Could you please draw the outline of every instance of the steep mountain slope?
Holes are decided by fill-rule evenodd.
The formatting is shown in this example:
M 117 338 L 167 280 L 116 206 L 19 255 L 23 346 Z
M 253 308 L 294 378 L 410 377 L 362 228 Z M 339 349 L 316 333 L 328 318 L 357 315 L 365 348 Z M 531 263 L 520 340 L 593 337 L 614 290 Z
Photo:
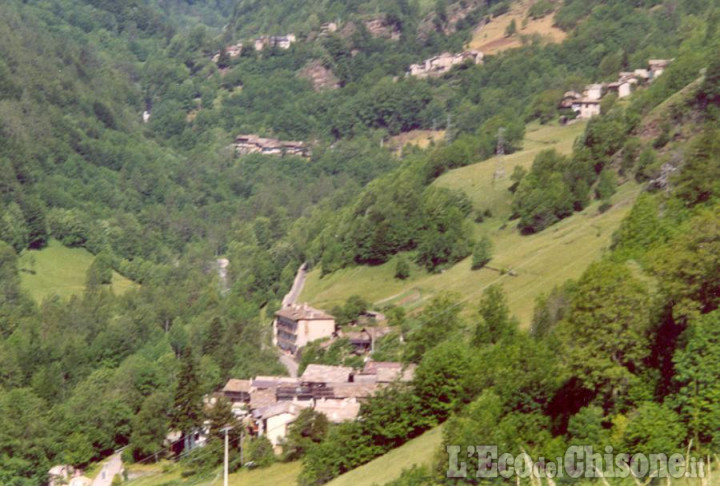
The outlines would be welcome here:
M 475 49 L 489 55 L 495 55 L 505 50 L 520 47 L 523 42 L 523 37 L 532 42 L 534 36 L 539 37 L 544 42 L 562 42 L 568 34 L 555 26 L 555 19 L 554 15 L 555 5 L 549 3 L 549 11 L 543 12 L 535 17 L 531 16 L 531 9 L 534 4 L 544 2 L 519 2 L 514 4 L 508 13 L 498 16 L 486 24 L 482 24 L 476 28 L 468 45 L 470 49 Z M 511 24 L 515 25 L 515 32 L 511 32 Z
M 331 308 L 342 303 L 353 295 L 360 295 L 381 308 L 388 305 L 399 305 L 409 310 L 417 310 L 440 292 L 449 291 L 470 302 L 479 298 L 485 288 L 494 283 L 501 283 L 508 296 L 511 310 L 521 321 L 523 326 L 530 326 L 535 299 L 549 289 L 581 274 L 590 263 L 597 260 L 610 245 L 612 234 L 630 209 L 640 189 L 637 185 L 629 182 L 620 189 L 613 199 L 613 208 L 600 214 L 595 204 L 552 229 L 529 237 L 519 236 L 513 225 L 504 223 L 510 214 L 512 195 L 507 188 L 513 183 L 507 178 L 494 182 L 497 160 L 492 159 L 450 171 L 435 181 L 438 186 L 462 190 L 468 195 L 477 212 L 490 211 L 493 217 L 483 223 L 476 224 L 476 235 L 490 234 L 495 248 L 491 269 L 471 270 L 470 257 L 438 275 L 414 268 L 409 279 L 401 280 L 394 278 L 396 259 L 377 267 L 353 268 L 322 277 L 320 270 L 312 270 L 300 299 L 322 308 Z M 529 168 L 535 156 L 542 150 L 554 148 L 563 153 L 570 153 L 575 140 L 582 132 L 586 125 L 580 123 L 567 127 L 528 128 L 524 145 L 528 148 L 503 158 L 506 173 L 512 173 L 514 166 Z
M 127 463 L 171 459 L 180 464 L 170 481 L 196 483 L 215 476 L 222 454 L 222 427 L 235 420 L 227 403 L 206 409 L 204 397 L 220 389 L 227 379 L 282 373 L 266 325 L 302 261 L 321 271 L 306 290 L 330 306 L 353 292 L 405 306 L 412 312 L 389 311 L 394 331 L 377 356 L 419 364 L 414 382 L 371 398 L 362 408 L 362 421 L 331 426 L 306 448 L 300 483 L 324 483 L 445 422 L 444 443 L 484 442 L 547 457 L 577 440 L 636 452 L 685 450 L 690 437 L 699 454 L 716 454 L 718 262 L 718 157 L 717 109 L 720 105 L 717 2 L 544 1 L 567 36 L 561 44 L 530 43 L 424 78 L 404 75 L 409 65 L 443 53 L 460 53 L 484 16 L 501 17 L 509 2 L 189 2 L 48 0 L 40 3 L 9 0 L 0 4 L 0 409 L 0 484 L 41 485 L 51 465 L 63 463 L 83 468 L 123 448 Z M 53 238 L 81 255 L 96 254 L 84 287 L 71 298 L 36 302 L 22 289 L 21 267 Z M 663 75 L 625 101 L 608 97 L 574 144 L 582 125 L 554 126 L 562 94 L 592 82 L 615 81 L 620 71 L 643 69 L 652 58 L 674 59 Z M 446 142 L 392 154 L 386 140 L 411 130 L 444 130 Z M 299 73 L 313 62 L 334 75 L 339 89 L 317 92 Z M 468 270 L 477 239 L 489 233 L 496 243 L 488 268 Z M 241 133 L 269 140 L 265 154 L 241 154 L 232 144 Z M 297 32 L 295 42 L 256 50 L 250 47 L 258 36 Z M 142 285 L 117 296 L 105 282 L 112 269 Z M 262 465 L 273 460 L 267 440 L 251 438 L 247 457 Z M 491 184 L 498 144 L 506 150 L 506 178 Z M 304 141 L 305 157 L 278 150 L 273 139 Z M 196 431 L 209 422 L 208 447 L 191 450 Z M 410 267 L 410 284 L 393 280 L 395 261 Z M 226 285 L 217 285 L 217 258 L 229 259 Z M 233 467 L 240 467 L 239 428 L 231 433 Z M 611 245 L 604 257 L 581 272 L 582 264 Z M 275 470 L 280 478 L 294 476 L 297 464 Z M 521 316 L 530 333 L 516 326 L 509 309 Z M 181 434 L 171 448 L 165 442 L 169 432 Z M 441 294 L 458 289 L 468 302 Z M 342 16 L 335 32 L 326 24 L 336 15 Z M 545 294 L 533 311 L 530 296 Z M 508 294 L 490 283 L 504 281 Z

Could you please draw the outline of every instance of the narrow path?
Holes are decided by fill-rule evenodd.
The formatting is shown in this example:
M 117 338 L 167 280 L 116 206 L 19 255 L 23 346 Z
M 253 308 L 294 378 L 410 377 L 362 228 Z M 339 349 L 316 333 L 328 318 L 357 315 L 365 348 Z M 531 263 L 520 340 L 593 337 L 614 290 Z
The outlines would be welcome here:
M 114 476 L 122 473 L 123 466 L 121 457 L 121 453 L 116 453 L 107 460 L 103 465 L 101 470 L 93 481 L 92 486 L 111 486 Z
M 307 263 L 303 263 L 298 270 L 292 286 L 289 292 L 285 296 L 282 301 L 282 308 L 289 307 L 295 305 L 298 298 L 304 286 L 306 280 L 307 274 Z
M 295 361 L 294 357 L 290 355 L 282 354 L 279 359 L 280 363 L 284 365 L 288 371 L 290 377 L 295 378 L 297 377 L 297 375 L 299 364 Z
M 307 275 L 307 263 L 303 263 L 298 269 L 297 273 L 290 291 L 286 294 L 282 301 L 281 307 L 284 308 L 295 305 L 304 286 Z M 279 357 L 279 362 L 287 369 L 289 376 L 294 378 L 297 377 L 297 373 L 299 365 L 292 355 L 282 354 L 282 351 Z

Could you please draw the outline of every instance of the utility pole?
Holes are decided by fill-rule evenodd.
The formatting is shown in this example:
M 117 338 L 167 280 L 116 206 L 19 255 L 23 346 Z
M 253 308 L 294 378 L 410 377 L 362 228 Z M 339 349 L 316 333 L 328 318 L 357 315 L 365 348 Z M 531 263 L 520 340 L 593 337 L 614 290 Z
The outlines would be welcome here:
M 244 464 L 244 430 L 245 430 L 244 426 L 241 427 L 240 436 L 240 462 L 241 468 Z
M 450 143 L 452 141 L 451 126 L 451 115 L 452 114 L 448 113 L 447 117 L 445 138 L 446 142 L 446 143 Z
M 228 432 L 233 428 L 231 427 L 227 426 L 220 430 L 225 432 L 224 445 L 224 486 L 228 486 L 228 470 L 229 442 Z

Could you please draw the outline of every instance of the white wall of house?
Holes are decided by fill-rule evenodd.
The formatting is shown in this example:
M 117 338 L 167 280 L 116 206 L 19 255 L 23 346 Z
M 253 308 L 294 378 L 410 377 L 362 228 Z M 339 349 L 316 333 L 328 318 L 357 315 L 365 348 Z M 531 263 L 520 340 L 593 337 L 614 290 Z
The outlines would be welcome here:
M 335 331 L 335 323 L 334 319 L 316 319 L 314 320 L 302 320 L 298 321 L 297 339 L 296 343 L 298 347 L 304 346 L 308 343 L 315 340 L 330 337 Z
M 618 94 L 619 98 L 624 98 L 630 96 L 632 93 L 632 88 L 630 82 L 625 82 L 627 83 L 622 83 L 618 88 Z
M 583 119 L 587 119 L 591 118 L 600 114 L 600 103 L 581 103 L 580 106 L 579 118 Z
M 265 429 L 263 433 L 270 441 L 273 446 L 278 446 L 286 436 L 288 427 L 295 419 L 295 415 L 288 413 L 282 413 L 265 419 Z

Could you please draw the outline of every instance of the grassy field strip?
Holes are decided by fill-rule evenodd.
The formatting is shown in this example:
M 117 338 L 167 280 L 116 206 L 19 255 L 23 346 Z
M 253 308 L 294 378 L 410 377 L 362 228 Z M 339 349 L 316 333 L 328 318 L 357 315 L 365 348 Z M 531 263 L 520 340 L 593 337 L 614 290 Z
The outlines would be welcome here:
M 510 297 L 508 299 L 508 303 L 511 308 L 516 308 L 521 305 L 520 301 L 528 296 L 534 295 L 537 296 L 548 290 L 545 283 L 540 279 L 536 283 L 530 286 L 524 291 L 520 293 L 515 293 Z M 597 254 L 603 252 L 603 248 L 594 248 L 589 251 L 580 259 L 575 260 L 574 262 L 566 266 L 567 269 L 572 268 L 582 264 L 585 265 L 588 260 L 595 260 L 601 255 Z
M 511 184 L 509 177 L 516 165 L 526 169 L 530 168 L 537 154 L 544 150 L 554 149 L 563 154 L 570 154 L 575 140 L 584 132 L 586 122 L 577 122 L 567 126 L 530 124 L 526 127 L 526 134 L 523 144 L 523 150 L 509 154 L 500 159 L 496 157 L 460 168 L 451 171 L 441 176 L 434 184 L 438 186 L 464 190 L 474 205 L 475 210 L 480 211 L 490 210 L 494 220 L 500 221 L 510 216 L 512 197 L 508 190 Z M 496 167 L 499 163 L 503 165 L 507 176 L 501 180 L 495 180 L 494 175 Z
M 293 485 L 297 483 L 297 478 L 301 470 L 301 465 L 299 461 L 288 463 L 278 463 L 266 468 L 249 470 L 245 469 L 239 472 L 230 474 L 228 478 L 228 486 L 268 486 Z M 158 464 L 139 466 L 129 464 L 128 469 L 131 474 L 143 474 L 146 475 L 122 484 L 130 486 L 158 486 L 182 480 L 181 470 L 173 462 L 165 461 Z M 187 486 L 219 486 L 223 484 L 222 469 L 220 468 L 213 474 L 212 479 L 194 479 L 190 477 L 181 483 Z
M 418 465 L 430 466 L 442 441 L 442 427 L 439 426 L 374 460 L 331 481 L 329 486 L 365 486 L 380 485 L 398 478 L 403 470 Z M 302 468 L 300 461 L 288 463 L 277 463 L 267 468 L 240 471 L 229 475 L 229 486 L 270 486 L 295 485 Z M 181 479 L 181 471 L 171 462 L 165 461 L 158 464 L 137 466 L 129 465 L 127 470 L 132 474 L 145 474 L 146 476 L 127 482 L 128 486 L 159 486 Z M 195 482 L 189 481 L 184 485 L 209 486 L 222 486 L 222 476 L 220 468 L 211 480 L 206 479 Z
M 414 465 L 420 465 L 431 466 L 442 441 L 442 425 L 435 428 L 378 458 L 331 481 L 327 486 L 363 486 L 382 485 L 398 478 L 404 469 L 409 469 Z
M 512 311 L 520 320 L 522 327 L 528 327 L 532 317 L 532 309 L 534 305 L 535 297 L 550 289 L 547 285 L 548 279 L 539 278 L 527 285 L 522 286 L 514 285 L 516 280 L 528 274 L 523 268 L 534 262 L 551 250 L 562 244 L 568 245 L 562 238 L 555 238 L 556 242 L 550 242 L 534 252 L 530 258 L 518 265 L 509 267 L 516 271 L 523 269 L 516 278 L 508 274 L 498 276 L 494 279 L 475 288 L 472 293 L 465 295 L 458 305 L 469 302 L 481 296 L 485 289 L 496 283 L 505 283 L 504 287 L 508 296 L 508 302 Z M 563 265 L 564 274 L 569 270 L 581 264 L 585 267 L 589 261 L 597 259 L 589 256 L 599 256 L 604 250 L 605 246 L 595 246 L 588 251 L 573 259 L 570 264 Z M 569 237 L 594 226 L 588 222 L 572 228 L 563 235 Z M 553 282 L 557 286 L 568 279 L 566 278 Z M 537 272 L 534 276 L 541 277 L 544 274 Z M 634 200 L 635 194 L 628 199 Z M 460 263 L 467 263 L 468 259 Z M 528 296 L 533 297 L 528 300 Z M 437 289 L 441 291 L 445 289 Z
M 354 268 L 351 280 L 347 269 L 319 280 L 319 272 L 311 272 L 303 299 L 322 307 L 329 308 L 356 293 L 372 301 L 380 301 L 390 295 L 400 299 L 412 289 L 422 289 L 421 300 L 426 300 L 436 293 L 445 290 L 455 292 L 471 303 L 492 283 L 503 283 L 512 311 L 526 327 L 531 321 L 535 297 L 570 278 L 578 278 L 587 264 L 598 258 L 611 242 L 611 235 L 630 208 L 630 204 L 641 190 L 637 185 L 630 183 L 621 187 L 615 198 L 616 204 L 606 213 L 598 214 L 597 204 L 536 235 L 522 236 L 513 228 L 509 227 L 491 233 L 496 247 L 495 256 L 491 264 L 494 268 L 514 268 L 519 276 L 500 275 L 495 271 L 487 269 L 471 271 L 469 258 L 440 274 L 430 275 L 416 268 L 409 279 L 403 282 L 393 278 L 394 260 L 380 266 Z M 415 300 L 413 308 L 421 303 Z
M 576 227 L 572 227 L 563 235 L 558 238 L 555 238 L 555 242 L 542 248 L 530 259 L 512 268 L 517 269 L 521 269 L 530 263 L 532 263 L 543 254 L 553 248 L 561 244 L 570 244 L 562 238 L 572 236 L 588 228 L 598 228 L 589 222 L 584 222 L 583 224 Z M 627 202 L 635 199 L 636 193 L 635 193 L 630 197 L 621 202 Z M 569 242 L 574 244 L 577 240 Z M 578 263 L 577 259 L 574 263 Z
M 83 248 L 70 248 L 63 246 L 59 241 L 51 240 L 45 249 L 24 251 L 19 258 L 19 263 L 22 288 L 26 291 L 38 302 L 56 295 L 62 298 L 68 298 L 73 295 L 80 295 L 85 291 L 86 273 L 93 260 L 94 256 Z M 112 281 L 112 290 L 118 295 L 138 285 L 114 271 Z
M 278 463 L 264 469 L 244 470 L 229 476 L 229 485 L 234 486 L 268 486 L 295 485 L 302 468 L 300 460 L 289 463 Z M 217 482 L 218 486 L 222 484 L 222 478 Z

